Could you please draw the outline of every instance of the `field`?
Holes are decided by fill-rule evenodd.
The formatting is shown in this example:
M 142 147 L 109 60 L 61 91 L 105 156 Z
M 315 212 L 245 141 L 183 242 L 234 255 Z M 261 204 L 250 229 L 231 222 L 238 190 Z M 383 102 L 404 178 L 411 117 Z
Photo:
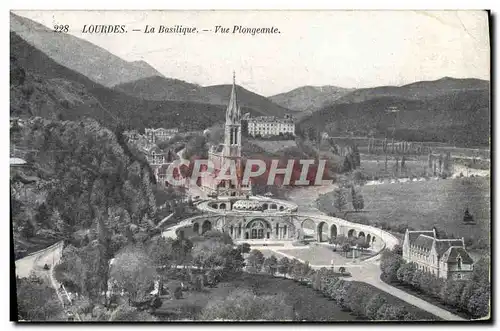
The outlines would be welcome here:
M 349 214 L 349 219 L 356 222 L 368 224 L 377 224 L 385 223 L 392 227 L 404 227 L 408 226 L 414 229 L 430 229 L 434 227 L 450 236 L 464 237 L 466 241 L 474 247 L 485 247 L 489 245 L 491 217 L 490 194 L 490 185 L 489 178 L 474 177 L 406 183 L 363 186 L 361 190 L 364 198 L 366 212 Z M 333 211 L 330 195 L 320 199 L 320 208 L 326 211 Z M 463 224 L 463 216 L 466 208 L 473 214 L 476 225 Z
M 281 252 L 298 258 L 304 261 L 308 261 L 311 265 L 331 265 L 333 259 L 334 265 L 340 265 L 345 264 L 351 260 L 351 259 L 344 257 L 341 253 L 333 252 L 330 248 L 323 246 L 312 246 L 307 249 L 292 249 L 282 250 Z
M 367 160 L 363 155 L 360 167 L 358 168 L 369 180 L 383 178 L 393 178 L 395 171 L 395 165 L 396 161 L 393 156 L 388 156 L 387 171 L 385 171 L 385 158 L 383 157 L 370 156 L 371 159 Z M 427 159 L 411 157 L 405 161 L 405 171 L 400 171 L 397 176 L 398 178 L 416 177 L 420 177 L 424 176 L 426 171 Z M 399 163 L 401 161 L 400 157 Z
M 296 143 L 295 140 L 285 140 L 277 141 L 259 140 L 255 139 L 250 142 L 258 146 L 267 152 L 273 154 L 281 150 L 291 147 L 296 147 Z
M 220 282 L 217 287 L 200 292 L 188 292 L 184 293 L 184 298 L 177 300 L 165 300 L 162 306 L 155 313 L 161 318 L 175 317 L 180 319 L 185 318 L 195 318 L 203 308 L 207 305 L 209 301 L 227 297 L 229 293 L 237 289 L 245 289 L 252 290 L 257 295 L 275 295 L 279 293 L 284 293 L 288 304 L 293 307 L 296 315 L 296 320 L 305 321 L 353 321 L 361 319 L 341 309 L 334 301 L 323 296 L 311 288 L 289 279 L 276 278 L 268 275 L 248 274 L 244 273 L 228 282 Z M 409 305 L 397 298 L 389 296 L 389 303 L 407 306 L 408 310 L 412 311 L 419 319 L 437 319 L 436 317 L 413 306 Z M 372 287 L 364 282 L 361 286 L 369 286 L 375 292 L 381 292 L 376 288 Z M 180 311 L 180 314 L 172 314 L 173 311 Z
M 287 303 L 295 308 L 298 320 L 313 321 L 347 321 L 356 320 L 357 318 L 349 313 L 341 310 L 335 303 L 335 302 L 324 297 L 310 288 L 299 284 L 292 280 L 275 278 L 271 276 L 263 275 L 247 274 L 245 273 L 228 282 L 220 282 L 217 287 L 200 292 L 188 292 L 184 293 L 185 297 L 179 300 L 165 300 L 162 306 L 155 313 L 160 316 L 171 315 L 168 313 L 180 309 L 184 312 L 176 318 L 189 318 L 196 317 L 203 308 L 211 301 L 226 297 L 233 291 L 237 289 L 245 289 L 254 291 L 258 295 L 275 295 L 279 293 L 285 293 L 287 296 Z

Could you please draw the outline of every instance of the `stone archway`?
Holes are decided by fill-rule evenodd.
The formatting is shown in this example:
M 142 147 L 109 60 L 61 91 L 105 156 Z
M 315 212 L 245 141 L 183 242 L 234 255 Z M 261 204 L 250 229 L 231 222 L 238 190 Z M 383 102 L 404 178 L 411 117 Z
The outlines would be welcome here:
M 330 237 L 331 239 L 336 238 L 338 234 L 338 230 L 336 225 L 334 224 L 332 224 L 330 228 Z
M 271 233 L 271 226 L 269 222 L 261 218 L 257 218 L 252 220 L 246 225 L 245 230 L 245 239 L 255 239 L 259 240 L 266 239 L 270 239 Z
M 365 238 L 366 237 L 364 232 L 362 231 L 360 231 L 358 235 L 358 238 Z
M 369 234 L 367 234 L 366 238 L 366 242 L 369 243 L 367 244 L 371 246 L 371 235 Z
M 206 233 L 206 232 L 211 230 L 212 228 L 212 224 L 209 220 L 205 220 L 202 224 L 202 234 Z
M 317 240 L 317 227 L 312 219 L 304 219 L 301 223 L 301 232 L 303 236 L 303 239 L 312 239 Z
M 350 229 L 348 232 L 347 237 L 350 238 L 354 237 L 356 236 L 356 232 L 355 229 Z
M 224 209 L 225 211 L 226 207 L 226 204 L 225 203 L 221 203 L 219 206 L 219 209 Z
M 317 241 L 320 242 L 328 242 L 329 240 L 328 226 L 326 222 L 323 221 L 319 223 L 317 227 Z
M 199 223 L 194 223 L 193 226 L 193 231 L 195 234 L 199 234 Z

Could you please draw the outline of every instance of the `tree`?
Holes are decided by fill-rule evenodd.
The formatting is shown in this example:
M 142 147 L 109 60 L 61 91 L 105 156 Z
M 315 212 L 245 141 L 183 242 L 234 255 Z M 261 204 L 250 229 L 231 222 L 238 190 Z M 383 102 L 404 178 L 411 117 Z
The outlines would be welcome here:
M 352 175 L 352 177 L 354 184 L 361 186 L 365 184 L 366 178 L 364 174 L 359 170 L 355 170 Z
M 52 214 L 50 218 L 50 224 L 56 227 L 57 231 L 63 235 L 65 235 L 70 231 L 70 227 L 62 218 L 59 211 L 55 210 Z
M 465 282 L 461 281 L 451 280 L 447 280 L 439 293 L 440 299 L 446 304 L 450 306 L 455 307 L 459 306 L 462 293 L 465 287 Z
M 285 279 L 289 271 L 291 266 L 289 259 L 286 257 L 282 257 L 278 262 L 278 272 L 284 275 Z
M 53 288 L 44 284 L 43 280 L 37 277 L 31 277 L 27 278 L 16 278 L 17 300 L 17 311 L 19 320 L 34 321 L 49 321 L 64 320 L 64 313 Z
M 364 209 L 364 199 L 360 192 L 358 193 L 353 196 L 353 202 L 352 200 L 353 207 L 356 211 L 360 211 L 360 210 Z
M 346 155 L 344 158 L 344 162 L 343 163 L 341 172 L 348 172 L 354 169 L 355 167 L 351 159 L 350 155 Z
M 397 271 L 397 278 L 400 282 L 408 284 L 411 284 L 412 278 L 413 280 L 413 275 L 416 270 L 416 266 L 412 263 L 403 263 Z
M 345 195 L 345 191 L 339 188 L 338 188 L 334 190 L 333 199 L 334 199 L 333 203 L 335 208 L 340 212 L 342 212 L 345 208 L 347 204 L 347 200 Z
M 294 318 L 293 313 L 293 308 L 286 302 L 286 298 L 284 294 L 261 296 L 256 296 L 253 292 L 246 290 L 234 290 L 228 297 L 210 301 L 206 307 L 202 311 L 200 315 L 200 320 L 204 320 L 208 321 L 219 320 L 231 321 L 238 320 L 243 321 L 254 320 L 277 321 L 291 320 Z
M 339 235 L 339 236 L 332 238 L 331 239 L 331 243 L 337 246 L 341 246 L 349 241 L 347 237 L 344 235 Z
M 204 240 L 200 241 L 196 241 L 193 246 L 192 250 L 192 254 L 193 262 L 198 266 L 208 268 L 222 267 L 226 267 L 226 265 L 229 261 L 232 249 L 232 245 L 228 244 L 224 244 L 222 241 L 214 240 Z
M 491 290 L 489 284 L 483 287 L 477 286 L 468 300 L 467 309 L 471 315 L 477 318 L 484 317 L 488 316 L 490 311 L 490 294 Z
M 110 276 L 117 284 L 121 288 L 126 290 L 129 295 L 129 300 L 135 301 L 139 301 L 143 300 L 147 293 L 149 288 L 153 284 L 157 277 L 156 269 L 153 262 L 148 255 L 142 248 L 136 247 L 128 247 L 121 252 L 117 254 L 111 267 Z
M 392 252 L 395 254 L 402 256 L 403 254 L 403 249 L 401 245 L 397 244 L 393 247 Z
M 172 245 L 174 241 L 172 238 L 165 238 L 161 236 L 156 236 L 150 240 L 149 244 L 147 247 L 147 252 L 149 256 L 153 262 L 155 266 L 162 266 L 169 267 L 173 262 L 173 250 Z
M 378 310 L 385 304 L 387 303 L 386 299 L 380 294 L 377 293 L 369 299 L 366 305 L 365 310 L 365 316 L 372 320 L 376 319 Z
M 255 249 L 250 252 L 250 253 L 247 259 L 248 264 L 252 267 L 257 271 L 261 271 L 265 258 L 261 251 Z
M 397 273 L 399 269 L 403 262 L 403 261 L 401 256 L 390 251 L 383 251 L 381 259 L 380 266 L 383 276 L 390 282 L 398 280 Z
M 266 272 L 272 275 L 274 275 L 277 269 L 278 263 L 277 259 L 274 255 L 270 255 L 272 256 L 268 257 L 264 260 L 263 267 Z
M 467 207 L 464 213 L 463 222 L 466 223 L 473 223 L 475 222 L 473 217 L 471 213 L 470 215 L 468 208 Z
M 237 246 L 240 247 L 240 250 L 242 254 L 245 254 L 250 253 L 251 249 L 251 247 L 248 243 L 244 243 Z
M 130 322 L 145 321 L 156 321 L 157 319 L 146 311 L 141 311 L 136 308 L 132 307 L 126 303 L 123 303 L 114 310 L 110 315 L 108 321 L 126 321 Z
M 343 251 L 345 256 L 347 257 L 347 253 L 351 251 L 351 244 L 349 243 L 344 243 L 342 246 L 342 251 Z

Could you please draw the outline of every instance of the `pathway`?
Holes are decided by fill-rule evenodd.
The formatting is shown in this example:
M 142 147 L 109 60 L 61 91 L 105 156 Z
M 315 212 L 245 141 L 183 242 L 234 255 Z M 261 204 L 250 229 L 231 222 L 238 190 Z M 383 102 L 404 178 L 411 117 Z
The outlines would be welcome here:
M 353 277 L 349 280 L 354 280 L 364 282 L 376 287 L 408 303 L 437 316 L 445 320 L 462 321 L 467 320 L 448 311 L 410 294 L 394 287 L 382 281 L 380 278 L 381 273 L 379 265 L 380 255 L 366 260 L 360 263 L 356 264 L 345 265 Z M 336 186 L 333 185 L 317 187 L 313 186 L 297 189 L 290 193 L 289 198 L 291 200 L 299 206 L 299 210 L 317 214 L 319 216 L 326 215 L 316 207 L 316 201 L 319 195 L 332 191 Z M 274 251 L 278 254 L 288 256 L 284 253 L 275 251 L 278 249 L 271 247 L 265 248 Z M 312 268 L 317 269 L 323 267 L 332 267 L 324 265 L 311 265 Z

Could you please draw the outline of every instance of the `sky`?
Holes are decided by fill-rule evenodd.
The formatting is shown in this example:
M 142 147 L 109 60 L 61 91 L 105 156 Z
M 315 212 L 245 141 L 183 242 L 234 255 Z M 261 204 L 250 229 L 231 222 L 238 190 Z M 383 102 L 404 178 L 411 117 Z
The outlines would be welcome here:
M 69 24 L 71 34 L 89 41 L 128 61 L 144 60 L 166 76 L 206 86 L 231 83 L 234 69 L 238 84 L 252 91 L 267 96 L 285 92 L 304 85 L 331 85 L 350 88 L 358 88 L 388 85 L 402 85 L 423 80 L 433 80 L 445 77 L 490 79 L 489 31 L 487 13 L 482 11 L 13 11 L 19 15 L 24 16 L 52 28 L 56 24 Z M 235 24 L 247 27 L 277 27 L 281 33 L 264 35 L 228 34 L 213 33 L 216 25 L 232 28 Z M 171 27 L 175 25 L 211 30 L 189 35 L 161 34 L 146 34 L 142 32 L 146 25 L 157 27 L 161 25 Z M 93 24 L 125 24 L 129 32 L 124 34 L 82 34 L 83 26 Z M 132 33 L 131 29 L 142 29 Z

